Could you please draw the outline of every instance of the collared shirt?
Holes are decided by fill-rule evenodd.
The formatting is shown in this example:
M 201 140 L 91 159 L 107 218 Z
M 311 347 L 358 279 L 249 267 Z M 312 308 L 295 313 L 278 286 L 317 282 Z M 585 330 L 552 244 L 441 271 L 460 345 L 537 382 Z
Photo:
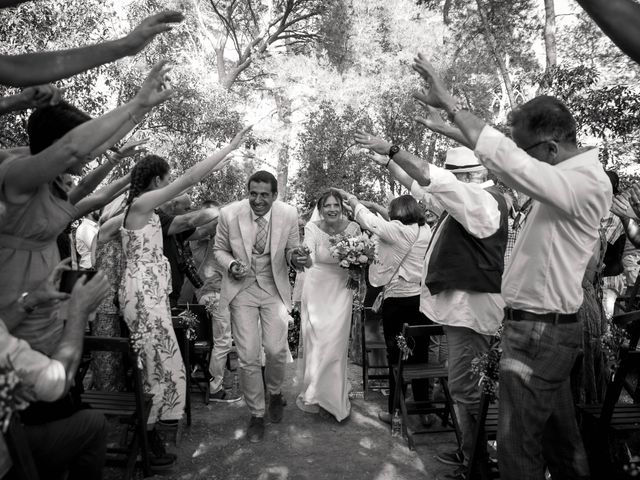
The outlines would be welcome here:
M 432 210 L 437 213 L 445 211 L 472 235 L 478 238 L 486 238 L 496 233 L 500 227 L 500 212 L 497 200 L 484 189 L 494 184 L 490 181 L 482 184 L 460 182 L 451 172 L 433 165 L 428 165 L 431 182 L 429 186 L 423 187 L 416 182 L 412 184 L 411 193 L 417 200 L 421 200 Z M 420 310 L 432 321 L 445 325 L 471 328 L 480 334 L 491 335 L 495 334 L 502 320 L 504 303 L 500 294 L 471 292 L 462 290 L 447 290 L 433 296 L 424 284 L 421 289 Z M 424 258 L 422 279 L 426 278 L 432 251 L 443 230 L 437 228 Z
M 79 268 L 93 268 L 93 263 L 92 259 L 94 256 L 92 253 L 95 248 L 94 240 L 99 230 L 98 224 L 94 221 L 88 218 L 84 218 L 76 231 L 76 248 L 80 256 L 79 263 Z
M 477 142 L 475 153 L 483 164 L 499 176 L 504 183 L 534 199 L 527 221 L 520 232 L 513 250 L 511 260 L 503 275 L 502 294 L 509 307 L 537 313 L 576 313 L 583 300 L 582 281 L 586 267 L 599 239 L 600 220 L 607 215 L 612 203 L 612 189 L 611 184 L 598 158 L 598 150 L 594 149 L 581 153 L 556 165 L 551 165 L 534 159 L 507 137 L 491 127 L 485 126 Z
M 268 209 L 270 210 L 265 214 L 263 216 L 267 223 L 266 227 L 267 229 L 267 239 L 264 251 L 264 254 L 270 253 L 270 224 L 272 209 Z M 259 216 L 254 213 L 253 209 L 249 206 L 251 215 L 252 223 L 252 241 L 251 246 L 255 245 L 258 227 L 257 220 Z
M 420 294 L 422 264 L 427 247 L 431 238 L 431 231 L 429 226 L 405 225 L 398 220 L 388 221 L 371 212 L 363 205 L 358 203 L 354 210 L 354 218 L 364 228 L 374 233 L 378 246 L 378 261 L 370 266 L 369 273 L 370 282 L 374 286 L 385 286 L 385 298 L 394 297 L 408 297 Z

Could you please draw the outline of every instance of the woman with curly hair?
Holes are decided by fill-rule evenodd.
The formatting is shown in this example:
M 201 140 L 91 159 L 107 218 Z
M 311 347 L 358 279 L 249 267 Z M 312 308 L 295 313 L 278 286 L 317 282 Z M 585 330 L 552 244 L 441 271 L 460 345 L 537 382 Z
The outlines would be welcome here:
M 169 297 L 171 290 L 170 265 L 164 254 L 161 225 L 155 209 L 197 183 L 208 174 L 219 169 L 224 158 L 237 147 L 248 129 L 244 129 L 234 137 L 230 144 L 188 169 L 181 177 L 170 183 L 168 162 L 157 155 L 150 155 L 137 162 L 131 173 L 131 186 L 121 230 L 125 266 L 119 293 L 121 311 L 137 346 L 142 364 L 145 392 L 153 394 L 153 402 L 147 425 L 152 432 L 150 439 L 155 457 L 153 463 L 156 468 L 165 466 L 170 468 L 175 461 L 175 456 L 166 453 L 154 427 L 156 421 L 174 425 L 182 417 L 186 395 L 186 381 L 184 367 L 172 325 Z

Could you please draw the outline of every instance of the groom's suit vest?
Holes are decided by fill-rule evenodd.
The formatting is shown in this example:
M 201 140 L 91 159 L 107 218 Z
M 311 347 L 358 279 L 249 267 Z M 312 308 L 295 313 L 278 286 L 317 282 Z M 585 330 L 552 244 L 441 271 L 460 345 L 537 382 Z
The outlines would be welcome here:
M 249 271 L 245 280 L 245 285 L 249 286 L 255 281 L 258 285 L 258 286 L 271 295 L 280 296 L 275 282 L 273 276 L 270 245 L 271 241 L 271 224 L 269 227 L 265 250 L 262 254 L 257 253 L 254 248 L 252 251 L 251 260 L 251 264 L 249 267 Z

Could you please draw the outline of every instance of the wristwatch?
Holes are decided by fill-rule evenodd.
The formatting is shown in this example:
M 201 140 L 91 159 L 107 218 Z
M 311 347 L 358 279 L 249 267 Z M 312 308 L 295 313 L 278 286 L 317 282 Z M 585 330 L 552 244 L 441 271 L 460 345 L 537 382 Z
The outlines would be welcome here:
M 400 151 L 400 147 L 396 145 L 392 145 L 389 150 L 388 156 L 391 160 L 392 159 L 394 155 L 398 153 Z
M 30 314 L 35 310 L 35 307 L 29 306 L 26 301 L 27 297 L 29 296 L 29 292 L 23 292 L 20 296 L 17 301 L 18 305 L 22 308 L 25 313 Z

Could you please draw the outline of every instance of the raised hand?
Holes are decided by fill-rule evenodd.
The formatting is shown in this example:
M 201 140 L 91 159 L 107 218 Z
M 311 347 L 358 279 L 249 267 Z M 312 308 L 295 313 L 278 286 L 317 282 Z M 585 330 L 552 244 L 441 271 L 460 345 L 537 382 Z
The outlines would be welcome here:
M 142 50 L 159 34 L 171 30 L 171 24 L 182 22 L 184 16 L 181 12 L 175 11 L 164 11 L 149 17 L 144 20 L 131 32 L 124 38 L 132 56 Z
M 388 155 L 390 148 L 392 144 L 378 137 L 376 137 L 365 131 L 359 130 L 355 135 L 355 141 L 361 146 L 381 155 Z
M 168 85 L 168 80 L 166 76 L 170 69 L 167 65 L 168 60 L 162 60 L 155 65 L 151 70 L 142 85 L 135 98 L 144 108 L 151 108 L 167 100 L 173 94 L 173 90 Z
M 435 108 L 448 110 L 457 104 L 457 99 L 452 95 L 449 92 L 443 81 L 436 72 L 435 68 L 431 64 L 420 52 L 414 60 L 413 69 L 421 75 L 430 85 L 429 89 L 421 100 L 422 102 Z
M 427 111 L 426 116 L 417 116 L 413 119 L 417 122 L 421 124 L 433 131 L 439 133 L 451 127 L 443 120 L 438 110 L 425 103 L 426 91 L 423 89 L 420 93 L 416 93 L 412 96 L 417 99 L 420 104 L 424 106 Z
M 26 108 L 39 108 L 47 106 L 52 106 L 58 104 L 62 98 L 62 91 L 54 86 L 49 84 L 29 87 L 22 90 L 21 95 L 23 97 Z
M 229 144 L 229 146 L 233 150 L 237 149 L 239 145 L 244 138 L 247 133 L 253 128 L 253 125 L 249 125 L 236 134 Z
M 130 138 L 118 151 L 116 155 L 118 159 L 122 159 L 128 157 L 132 157 L 140 153 L 146 153 L 147 149 L 143 145 L 149 142 L 149 138 L 144 138 L 137 140 Z

